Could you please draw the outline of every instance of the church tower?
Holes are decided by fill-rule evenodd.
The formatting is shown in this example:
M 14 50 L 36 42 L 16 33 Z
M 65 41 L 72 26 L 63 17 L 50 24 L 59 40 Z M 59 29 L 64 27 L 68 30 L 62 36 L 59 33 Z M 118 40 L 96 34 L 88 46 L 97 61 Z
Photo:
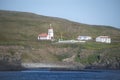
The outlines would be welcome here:
M 51 26 L 51 25 L 50 23 L 48 31 L 48 35 L 49 39 L 53 39 L 54 38 L 54 34 L 53 29 Z

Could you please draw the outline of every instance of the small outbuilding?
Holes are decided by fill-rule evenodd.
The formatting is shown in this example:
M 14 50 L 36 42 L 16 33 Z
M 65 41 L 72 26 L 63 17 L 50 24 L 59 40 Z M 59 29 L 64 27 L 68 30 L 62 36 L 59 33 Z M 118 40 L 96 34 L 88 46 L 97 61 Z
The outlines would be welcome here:
M 91 40 L 93 38 L 90 36 L 78 36 L 77 39 L 80 40 L 86 40 L 84 41 L 88 40 Z

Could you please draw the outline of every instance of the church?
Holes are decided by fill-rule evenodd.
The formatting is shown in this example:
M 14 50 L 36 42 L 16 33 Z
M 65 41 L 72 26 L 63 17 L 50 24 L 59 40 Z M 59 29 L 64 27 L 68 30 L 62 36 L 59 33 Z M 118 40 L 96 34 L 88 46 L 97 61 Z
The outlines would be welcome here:
M 48 33 L 42 33 L 38 35 L 38 40 L 53 40 L 54 39 L 54 35 L 53 28 L 51 27 L 51 23 L 48 29 Z

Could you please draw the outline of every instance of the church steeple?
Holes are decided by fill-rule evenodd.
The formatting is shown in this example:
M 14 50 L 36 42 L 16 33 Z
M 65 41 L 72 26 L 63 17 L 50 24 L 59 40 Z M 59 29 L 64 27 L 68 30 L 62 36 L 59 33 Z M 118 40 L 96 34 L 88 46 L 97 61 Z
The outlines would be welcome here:
M 54 38 L 54 34 L 53 29 L 51 23 L 49 26 L 48 33 L 49 39 L 53 39 Z

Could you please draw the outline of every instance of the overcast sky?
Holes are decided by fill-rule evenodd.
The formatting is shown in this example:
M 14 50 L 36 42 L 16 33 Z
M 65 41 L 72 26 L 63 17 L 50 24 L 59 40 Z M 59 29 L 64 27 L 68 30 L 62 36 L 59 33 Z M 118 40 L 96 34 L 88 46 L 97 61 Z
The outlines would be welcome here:
M 6 10 L 19 11 L 30 12 L 42 15 L 49 16 L 58 17 L 67 19 L 78 22 L 83 23 L 95 25 L 107 25 L 115 27 L 120 28 L 120 0 L 0 0 L 0 10 Z

